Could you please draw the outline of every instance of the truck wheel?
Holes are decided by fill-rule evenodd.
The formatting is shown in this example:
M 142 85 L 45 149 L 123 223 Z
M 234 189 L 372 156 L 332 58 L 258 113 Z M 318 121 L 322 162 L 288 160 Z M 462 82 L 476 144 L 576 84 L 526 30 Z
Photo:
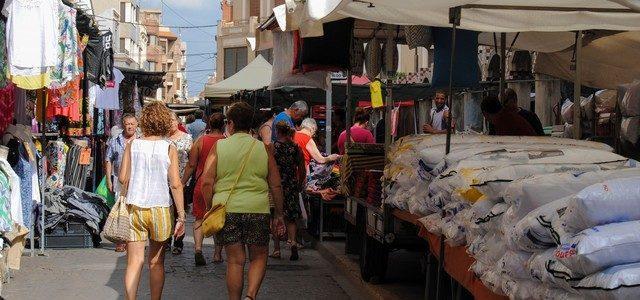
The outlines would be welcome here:
M 360 261 L 361 276 L 364 281 L 375 284 L 382 283 L 386 274 L 388 258 L 388 250 L 385 245 L 370 237 L 365 235 L 362 242 L 362 248 L 359 263 Z

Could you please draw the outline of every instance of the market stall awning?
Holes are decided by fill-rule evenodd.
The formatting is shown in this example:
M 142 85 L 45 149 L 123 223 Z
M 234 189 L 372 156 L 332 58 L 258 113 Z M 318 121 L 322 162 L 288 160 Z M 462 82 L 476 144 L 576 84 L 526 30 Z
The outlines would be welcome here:
M 638 64 L 638 49 L 640 49 L 640 32 L 624 32 L 596 39 L 582 48 L 582 62 L 583 68 L 581 73 L 583 85 L 596 88 L 616 89 L 619 85 L 632 82 L 640 77 L 640 64 Z M 538 53 L 534 67 L 534 72 L 545 74 L 571 81 L 575 79 L 575 71 L 571 69 L 573 54 L 573 49 L 568 49 L 563 51 L 551 53 Z
M 239 91 L 246 90 L 257 90 L 269 85 L 271 81 L 272 71 L 272 66 L 260 55 L 244 68 L 232 76 L 222 81 L 205 86 L 204 93 L 204 97 L 209 98 L 230 98 L 231 96 Z
M 462 7 L 461 29 L 485 32 L 522 32 L 527 31 L 550 32 L 562 32 L 577 30 L 602 29 L 627 31 L 640 30 L 640 8 L 637 1 L 627 0 L 554 0 L 514 0 L 510 1 L 494 0 L 475 1 L 471 0 L 378 0 L 356 1 L 350 0 L 308 0 L 304 3 L 290 2 L 290 6 L 284 4 L 274 8 L 274 14 L 282 31 L 300 30 L 302 37 L 323 35 L 321 24 L 347 17 L 397 25 L 424 25 L 442 27 L 449 27 L 449 9 L 453 7 Z

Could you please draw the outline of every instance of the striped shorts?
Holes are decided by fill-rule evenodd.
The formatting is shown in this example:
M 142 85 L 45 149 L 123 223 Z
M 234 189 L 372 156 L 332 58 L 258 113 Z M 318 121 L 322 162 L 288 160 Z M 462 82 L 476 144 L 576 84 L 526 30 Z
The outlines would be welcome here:
M 131 241 L 135 242 L 140 241 L 145 241 L 150 240 L 158 242 L 163 242 L 169 239 L 173 232 L 173 211 L 171 207 L 161 207 L 143 208 L 131 205 L 128 206 L 131 223 Z

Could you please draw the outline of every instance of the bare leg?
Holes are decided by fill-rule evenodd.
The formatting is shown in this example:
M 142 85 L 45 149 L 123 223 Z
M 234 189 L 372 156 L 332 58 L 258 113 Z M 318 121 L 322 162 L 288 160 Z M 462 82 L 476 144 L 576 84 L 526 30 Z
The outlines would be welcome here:
M 289 241 L 291 241 L 293 245 L 294 244 L 296 243 L 297 230 L 297 226 L 296 222 L 287 222 L 287 232 Z
M 164 257 L 165 253 L 164 248 L 167 244 L 164 242 L 160 242 L 150 241 L 149 258 L 150 280 L 151 299 L 156 300 L 161 300 L 162 294 L 165 278 L 164 261 Z
M 234 300 L 240 300 L 242 293 L 244 280 L 243 278 L 244 266 L 246 258 L 245 249 L 244 244 L 237 244 L 227 245 L 225 248 L 227 255 L 227 266 L 226 279 L 229 299 Z
M 250 263 L 248 273 L 248 286 L 247 295 L 255 299 L 257 295 L 265 275 L 267 262 L 268 252 L 268 246 L 263 246 L 249 245 Z
M 277 236 L 273 235 L 272 234 L 272 239 L 274 244 L 274 248 L 273 252 L 270 257 L 276 258 L 280 258 L 281 254 L 280 246 L 280 241 Z
M 125 298 L 129 300 L 136 299 L 137 295 L 137 291 L 141 275 L 142 269 L 144 263 L 145 247 L 145 242 L 143 241 L 141 242 L 131 242 L 127 243 L 127 267 L 125 275 Z
M 202 231 L 200 227 L 202 224 L 202 220 L 195 220 L 194 225 L 193 234 L 194 232 L 194 248 L 195 252 L 202 251 L 202 247 L 204 238 Z

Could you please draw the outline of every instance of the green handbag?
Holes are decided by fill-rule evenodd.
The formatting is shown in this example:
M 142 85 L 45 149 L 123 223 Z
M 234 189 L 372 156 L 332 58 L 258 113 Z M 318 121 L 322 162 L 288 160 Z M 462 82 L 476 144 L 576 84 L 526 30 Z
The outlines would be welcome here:
M 115 203 L 115 195 L 109 191 L 106 181 L 106 176 L 104 176 L 96 189 L 95 193 L 101 196 L 106 199 L 107 206 L 111 208 Z

